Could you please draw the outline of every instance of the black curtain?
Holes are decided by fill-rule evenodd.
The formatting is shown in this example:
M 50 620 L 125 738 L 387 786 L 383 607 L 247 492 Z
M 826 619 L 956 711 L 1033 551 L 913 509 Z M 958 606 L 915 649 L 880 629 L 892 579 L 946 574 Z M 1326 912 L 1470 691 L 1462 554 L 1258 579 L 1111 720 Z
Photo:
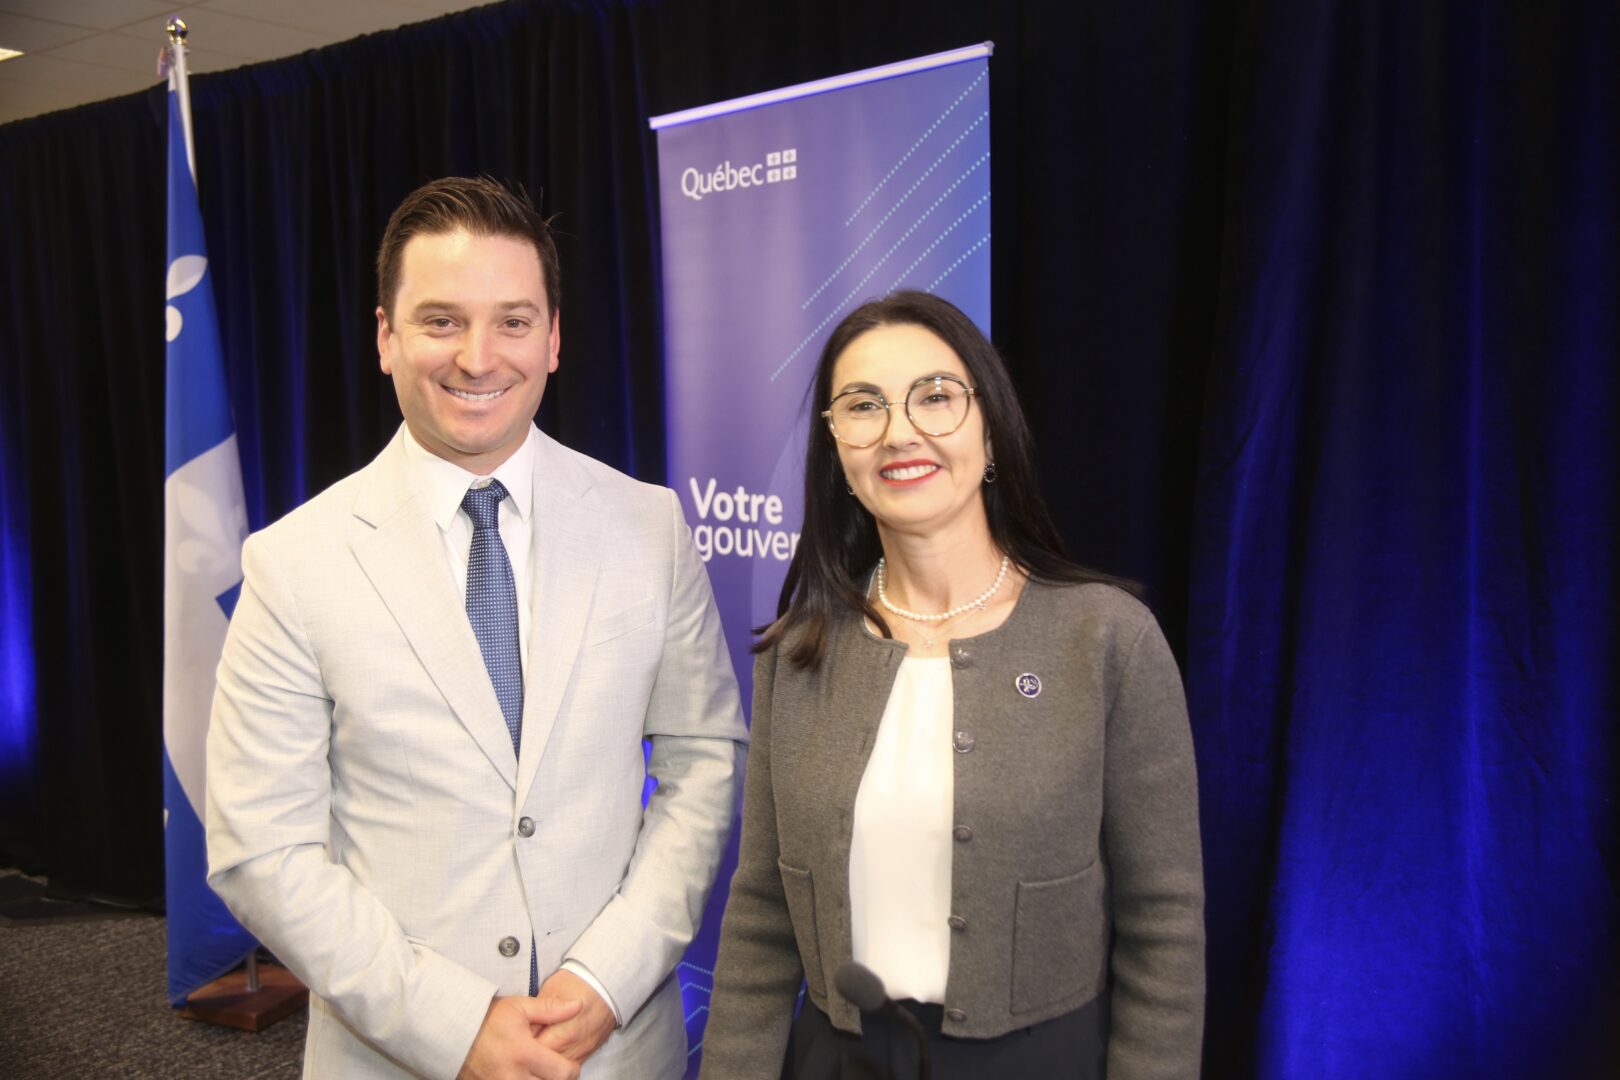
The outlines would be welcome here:
M 0 424 L 4 429 L 5 587 L 31 586 L 31 611 L 5 603 L 10 708 L 0 842 L 28 867 L 44 871 L 65 890 L 147 902 L 160 896 L 162 876 L 160 772 L 161 698 L 163 431 L 163 140 L 145 100 L 136 96 L 0 128 L 1 293 L 11 314 L 0 334 Z M 31 637 L 32 665 L 16 658 Z
M 522 182 L 559 221 L 563 267 L 563 367 L 547 391 L 540 423 L 564 441 L 646 479 L 664 480 L 656 165 L 647 116 L 991 39 L 994 322 L 1038 434 L 1048 495 L 1076 556 L 1142 582 L 1185 666 L 1199 754 L 1211 940 L 1206 1076 L 1580 1076 L 1601 1051 L 1601 1017 L 1618 1015 L 1615 818 L 1620 508 L 1620 247 L 1615 10 L 1609 5 L 1418 4 L 837 0 L 814 4 L 577 1 L 498 5 L 193 82 L 197 167 L 252 524 L 260 527 L 373 456 L 399 421 L 390 386 L 376 371 L 371 260 L 388 211 L 423 179 L 477 171 Z M 0 673 L 0 846 L 65 890 L 156 903 L 160 889 L 163 101 L 159 90 L 0 128 L 0 467 Z

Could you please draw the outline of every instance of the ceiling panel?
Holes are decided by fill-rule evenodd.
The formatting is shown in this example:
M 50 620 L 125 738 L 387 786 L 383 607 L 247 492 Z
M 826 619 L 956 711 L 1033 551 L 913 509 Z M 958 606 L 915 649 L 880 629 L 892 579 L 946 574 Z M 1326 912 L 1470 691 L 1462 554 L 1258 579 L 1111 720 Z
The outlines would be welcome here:
M 60 58 L 143 74 L 151 81 L 157 81 L 158 57 L 165 40 L 161 35 L 126 31 L 100 34 L 51 50 L 48 55 Z M 216 49 L 205 50 L 190 46 L 188 50 L 188 66 L 191 71 L 204 71 L 203 58 L 224 59 L 233 67 L 248 63 L 250 58 L 228 54 Z
M 10 13 L 0 13 L 0 47 L 30 53 L 40 52 L 97 33 L 95 28 L 79 26 Z
M 470 2 L 463 0 L 388 0 L 393 4 L 402 8 L 414 8 L 427 14 L 411 21 L 418 21 L 439 15 L 486 6 L 495 6 L 490 0 L 474 0 Z
M 190 7 L 192 3 L 162 3 L 157 0 L 0 0 L 0 13 L 20 14 L 60 23 L 100 30 L 115 29 L 147 18 L 165 19 L 170 15 Z
M 303 28 L 325 34 L 330 42 L 345 40 L 381 29 L 389 29 L 436 16 L 420 9 L 402 7 L 387 0 L 344 0 L 341 4 L 328 0 L 281 0 L 271 10 L 260 0 L 207 0 L 206 10 L 246 16 L 281 25 Z
M 9 89 L 13 84 L 89 93 L 91 101 L 116 96 L 140 89 L 154 81 L 126 71 L 42 55 L 27 57 L 0 65 L 0 96 L 9 97 Z
M 188 22 L 189 70 L 199 73 L 227 70 L 249 63 L 277 59 L 365 34 L 434 18 L 442 14 L 484 5 L 466 0 L 200 0 L 166 4 L 155 0 L 0 0 L 0 46 L 22 50 L 26 55 L 0 62 L 0 124 L 141 89 L 157 82 L 156 66 L 167 20 L 176 13 Z
M 0 82 L 0 120 L 25 118 L 63 107 L 57 103 L 62 96 L 59 90 L 49 87 L 10 82 Z

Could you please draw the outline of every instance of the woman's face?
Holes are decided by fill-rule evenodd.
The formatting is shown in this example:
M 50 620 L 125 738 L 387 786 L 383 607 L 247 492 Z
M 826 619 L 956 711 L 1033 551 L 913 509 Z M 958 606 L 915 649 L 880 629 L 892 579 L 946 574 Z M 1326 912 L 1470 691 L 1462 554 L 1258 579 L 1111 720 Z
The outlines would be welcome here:
M 918 535 L 933 535 L 972 516 L 984 520 L 981 487 L 987 454 L 983 417 L 977 403 L 969 400 L 962 425 L 947 435 L 931 435 L 913 425 L 903 403 L 917 381 L 934 376 L 951 376 L 970 388 L 974 383 L 959 356 L 933 332 L 912 324 L 880 326 L 855 338 L 835 360 L 831 383 L 832 398 L 854 388 L 874 391 L 893 404 L 886 433 L 873 445 L 861 448 L 835 441 L 848 486 L 883 528 Z M 933 430 L 946 425 L 930 423 L 920 408 L 917 417 Z

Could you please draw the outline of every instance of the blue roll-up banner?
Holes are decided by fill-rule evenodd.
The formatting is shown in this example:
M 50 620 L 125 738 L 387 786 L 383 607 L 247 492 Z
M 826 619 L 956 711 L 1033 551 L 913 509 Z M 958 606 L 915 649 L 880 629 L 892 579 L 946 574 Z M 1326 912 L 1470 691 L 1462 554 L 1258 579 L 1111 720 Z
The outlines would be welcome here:
M 781 583 L 799 537 L 809 384 L 821 349 L 836 323 L 861 303 L 903 287 L 928 290 L 955 303 L 990 332 L 989 43 L 656 118 L 660 178 L 669 478 L 681 499 L 712 582 L 745 702 L 751 700 L 751 629 L 774 618 Z M 680 969 L 693 1071 L 699 1056 L 720 919 L 734 862 L 735 835 L 700 932 Z

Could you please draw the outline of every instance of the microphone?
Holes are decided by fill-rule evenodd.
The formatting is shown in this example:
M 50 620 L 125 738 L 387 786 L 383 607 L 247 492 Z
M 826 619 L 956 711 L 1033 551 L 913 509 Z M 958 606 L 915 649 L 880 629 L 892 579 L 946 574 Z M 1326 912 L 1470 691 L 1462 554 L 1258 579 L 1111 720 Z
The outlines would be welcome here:
M 916 1043 L 918 1054 L 918 1080 L 931 1080 L 931 1062 L 927 1035 L 922 1025 L 913 1014 L 890 1000 L 880 977 L 864 965 L 852 960 L 841 964 L 835 974 L 835 987 L 839 993 L 856 1005 L 863 1012 L 871 1012 L 886 1016 L 908 1031 Z

